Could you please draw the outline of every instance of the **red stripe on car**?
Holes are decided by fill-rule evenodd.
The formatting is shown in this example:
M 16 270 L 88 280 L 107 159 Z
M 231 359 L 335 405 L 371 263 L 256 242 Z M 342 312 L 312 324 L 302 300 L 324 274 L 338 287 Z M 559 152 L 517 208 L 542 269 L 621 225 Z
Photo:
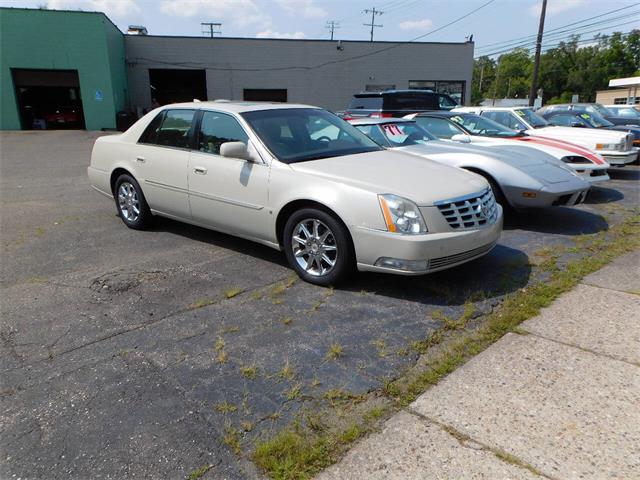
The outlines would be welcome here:
M 520 137 L 512 138 L 515 140 L 536 143 L 566 150 L 576 154 L 578 154 L 587 158 L 598 165 L 603 165 L 604 161 L 590 151 L 578 145 L 573 144 L 569 142 L 561 141 L 545 137 L 530 137 Z

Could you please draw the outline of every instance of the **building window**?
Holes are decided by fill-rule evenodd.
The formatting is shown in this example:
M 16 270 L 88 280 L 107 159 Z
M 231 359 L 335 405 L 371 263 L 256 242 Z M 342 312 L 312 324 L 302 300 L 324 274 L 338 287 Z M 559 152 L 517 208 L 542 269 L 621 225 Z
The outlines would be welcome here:
M 430 90 L 439 93 L 447 94 L 453 98 L 458 104 L 463 105 L 465 98 L 464 96 L 465 92 L 465 81 L 444 81 L 414 80 L 410 80 L 408 83 L 408 89 L 417 89 Z
M 618 97 L 614 98 L 614 102 L 613 103 L 617 105 L 623 105 L 627 104 L 628 97 Z M 640 104 L 640 97 L 630 97 L 629 99 L 631 104 Z
M 246 101 L 257 101 L 280 102 L 287 102 L 287 89 L 243 89 L 243 99 Z

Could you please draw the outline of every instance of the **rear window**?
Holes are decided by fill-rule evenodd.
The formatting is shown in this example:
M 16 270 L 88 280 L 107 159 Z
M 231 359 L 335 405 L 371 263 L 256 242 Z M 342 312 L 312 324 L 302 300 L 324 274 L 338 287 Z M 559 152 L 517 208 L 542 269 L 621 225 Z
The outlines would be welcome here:
M 354 97 L 349 105 L 349 109 L 367 109 L 378 110 L 382 109 L 383 102 L 381 96 L 376 96 L 374 97 Z
M 413 111 L 418 110 L 435 110 L 439 109 L 439 104 L 437 95 L 432 93 L 422 92 L 418 92 L 414 93 L 407 93 L 388 95 L 384 96 L 384 110 L 409 110 Z

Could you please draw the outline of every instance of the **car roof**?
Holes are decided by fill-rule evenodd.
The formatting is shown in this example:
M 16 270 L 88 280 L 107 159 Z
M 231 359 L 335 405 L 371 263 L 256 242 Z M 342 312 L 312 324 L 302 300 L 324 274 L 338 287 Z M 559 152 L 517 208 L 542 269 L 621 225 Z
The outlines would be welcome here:
M 463 112 L 459 111 L 457 112 L 453 111 L 441 110 L 433 110 L 431 111 L 421 112 L 416 114 L 414 118 L 418 117 L 429 116 L 433 116 L 447 118 L 463 115 L 475 115 L 474 113 L 465 111 Z
M 371 92 L 362 92 L 354 94 L 354 97 L 371 97 L 396 94 L 409 93 L 416 94 L 414 93 L 435 94 L 437 93 L 432 90 L 428 89 L 401 89 L 395 90 L 387 90 Z
M 415 123 L 415 121 L 411 119 L 397 118 L 372 118 L 368 117 L 366 118 L 361 118 L 350 120 L 348 121 L 353 125 L 372 125 L 376 124 L 397 123 Z
M 216 100 L 212 101 L 200 101 L 177 103 L 162 106 L 162 109 L 177 108 L 209 109 L 213 110 L 237 113 L 241 113 L 253 111 L 274 110 L 280 109 L 307 108 L 319 109 L 319 107 L 301 104 L 270 102 Z
M 457 107 L 452 110 L 454 113 L 457 109 L 461 113 L 472 113 L 479 110 L 482 111 L 492 110 L 505 111 L 510 111 L 523 109 L 527 109 L 532 110 L 532 107 L 526 106 L 502 107 L 486 106 L 488 107 L 480 106 L 474 107 Z

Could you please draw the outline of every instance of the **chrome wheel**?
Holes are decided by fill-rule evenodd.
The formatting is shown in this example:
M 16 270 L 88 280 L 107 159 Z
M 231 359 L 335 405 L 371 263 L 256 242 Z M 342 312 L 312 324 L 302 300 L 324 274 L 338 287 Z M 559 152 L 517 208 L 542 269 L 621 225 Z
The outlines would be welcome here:
M 125 181 L 120 184 L 118 191 L 118 204 L 122 215 L 125 220 L 129 222 L 135 222 L 138 218 L 140 214 L 140 204 L 137 192 L 134 186 L 130 183 Z
M 298 223 L 293 230 L 291 246 L 295 259 L 299 266 L 312 276 L 324 276 L 331 272 L 335 266 L 339 254 L 335 238 L 333 232 L 322 222 L 317 219 L 309 218 Z

